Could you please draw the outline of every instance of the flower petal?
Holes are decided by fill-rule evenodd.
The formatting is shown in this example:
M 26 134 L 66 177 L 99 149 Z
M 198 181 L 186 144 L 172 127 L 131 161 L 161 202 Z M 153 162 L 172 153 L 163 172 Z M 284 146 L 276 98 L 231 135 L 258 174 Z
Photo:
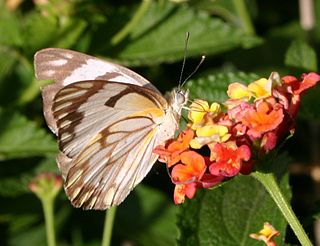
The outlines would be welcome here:
M 232 99 L 242 99 L 247 101 L 250 99 L 251 95 L 250 91 L 248 89 L 245 85 L 236 82 L 229 85 L 228 88 L 227 92 L 228 96 Z

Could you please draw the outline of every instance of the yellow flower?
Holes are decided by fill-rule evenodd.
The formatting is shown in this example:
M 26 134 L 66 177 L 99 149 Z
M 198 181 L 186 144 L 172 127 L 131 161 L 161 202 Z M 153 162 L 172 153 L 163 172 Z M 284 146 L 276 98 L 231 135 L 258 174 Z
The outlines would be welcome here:
M 251 94 L 247 87 L 244 85 L 236 82 L 229 85 L 228 88 L 227 93 L 230 98 L 233 99 L 237 100 L 238 99 L 242 99 L 246 101 L 247 101 L 251 98 Z
M 279 236 L 280 234 L 270 223 L 266 222 L 265 222 L 263 226 L 263 229 L 259 231 L 260 232 L 254 234 L 250 234 L 250 236 L 251 238 L 259 240 L 265 242 L 266 245 L 269 246 L 276 246 L 276 242 L 274 241 L 274 237 Z
M 258 80 L 253 82 L 248 85 L 248 90 L 252 93 L 254 97 L 258 99 L 268 97 L 272 95 L 272 80 L 264 78 L 262 78 Z
M 188 116 L 188 117 L 193 123 L 190 127 L 195 130 L 196 129 L 206 124 L 205 123 L 204 118 L 207 113 L 210 113 L 210 118 L 214 118 L 215 113 L 216 115 L 220 113 L 221 109 L 221 108 L 220 104 L 216 103 L 212 103 L 210 107 L 208 102 L 204 100 L 198 99 L 193 101 L 193 102 L 190 106 L 190 110 Z
M 191 140 L 190 145 L 191 147 L 195 149 L 199 149 L 206 144 L 214 142 L 223 142 L 227 141 L 230 137 L 231 136 L 228 132 L 228 128 L 226 126 L 218 125 L 208 125 L 197 129 L 196 132 L 196 136 L 198 136 Z
M 207 101 L 199 99 L 195 100 L 194 100 L 190 106 L 190 110 L 188 116 L 189 119 L 195 124 L 197 124 L 201 122 L 204 116 L 207 112 L 209 109 L 209 105 Z

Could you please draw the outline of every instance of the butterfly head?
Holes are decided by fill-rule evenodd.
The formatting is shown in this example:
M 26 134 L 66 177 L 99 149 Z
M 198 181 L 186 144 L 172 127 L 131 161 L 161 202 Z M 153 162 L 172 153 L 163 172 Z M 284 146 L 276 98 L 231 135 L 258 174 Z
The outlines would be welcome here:
M 189 90 L 184 90 L 180 88 L 175 88 L 171 93 L 169 100 L 171 106 L 174 112 L 175 111 L 179 116 L 181 113 L 181 111 L 182 107 L 186 104 L 188 100 Z

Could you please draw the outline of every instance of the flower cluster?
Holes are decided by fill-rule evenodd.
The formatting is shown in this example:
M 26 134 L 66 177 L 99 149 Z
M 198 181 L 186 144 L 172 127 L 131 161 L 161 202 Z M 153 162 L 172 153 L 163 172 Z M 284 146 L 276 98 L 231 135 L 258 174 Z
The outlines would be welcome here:
M 299 108 L 302 92 L 316 85 L 320 79 L 320 75 L 312 73 L 302 75 L 301 79 L 291 76 L 280 77 L 278 73 L 273 72 L 268 79 L 263 78 L 246 85 L 235 83 L 229 85 L 227 93 L 230 98 L 221 104 L 215 102 L 209 105 L 208 101 L 197 99 L 190 106 L 188 128 L 181 132 L 177 139 L 168 140 L 165 146 L 157 146 L 154 152 L 159 155 L 159 161 L 166 163 L 171 170 L 171 180 L 175 184 L 174 201 L 177 204 L 183 203 L 186 196 L 191 199 L 195 194 L 197 188 L 210 188 L 220 183 L 224 180 L 233 177 L 238 174 L 249 174 L 254 168 L 254 161 L 277 146 L 278 142 L 289 133 L 293 134 L 294 126 L 294 121 Z

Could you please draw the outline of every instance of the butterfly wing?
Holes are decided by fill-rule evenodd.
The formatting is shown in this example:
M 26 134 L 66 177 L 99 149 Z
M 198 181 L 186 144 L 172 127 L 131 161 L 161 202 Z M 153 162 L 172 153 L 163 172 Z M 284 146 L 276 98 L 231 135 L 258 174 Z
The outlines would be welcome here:
M 155 145 L 162 144 L 164 140 L 159 127 L 165 119 L 166 115 L 165 111 L 168 106 L 166 101 L 157 91 L 135 85 L 102 81 L 84 81 L 67 85 L 57 93 L 53 101 L 52 114 L 56 122 L 60 153 L 57 160 L 65 182 L 65 189 L 68 196 L 75 206 L 87 209 L 105 209 L 122 202 L 129 193 L 145 176 L 151 168 L 157 157 L 152 151 Z M 175 124 L 170 131 L 172 135 L 175 130 Z
M 55 83 L 46 86 L 42 89 L 42 93 L 44 104 L 44 113 L 46 121 L 51 130 L 56 134 L 57 132 L 57 128 L 53 118 L 51 108 L 53 103 L 53 99 L 57 92 L 65 86 L 79 81 L 92 80 L 103 80 L 113 82 L 132 84 L 152 89 L 157 92 L 157 90 L 150 82 L 134 72 L 122 66 L 93 57 L 85 54 L 70 50 L 55 48 L 49 48 L 38 51 L 35 55 L 34 63 L 36 78 L 40 80 L 54 80 Z

